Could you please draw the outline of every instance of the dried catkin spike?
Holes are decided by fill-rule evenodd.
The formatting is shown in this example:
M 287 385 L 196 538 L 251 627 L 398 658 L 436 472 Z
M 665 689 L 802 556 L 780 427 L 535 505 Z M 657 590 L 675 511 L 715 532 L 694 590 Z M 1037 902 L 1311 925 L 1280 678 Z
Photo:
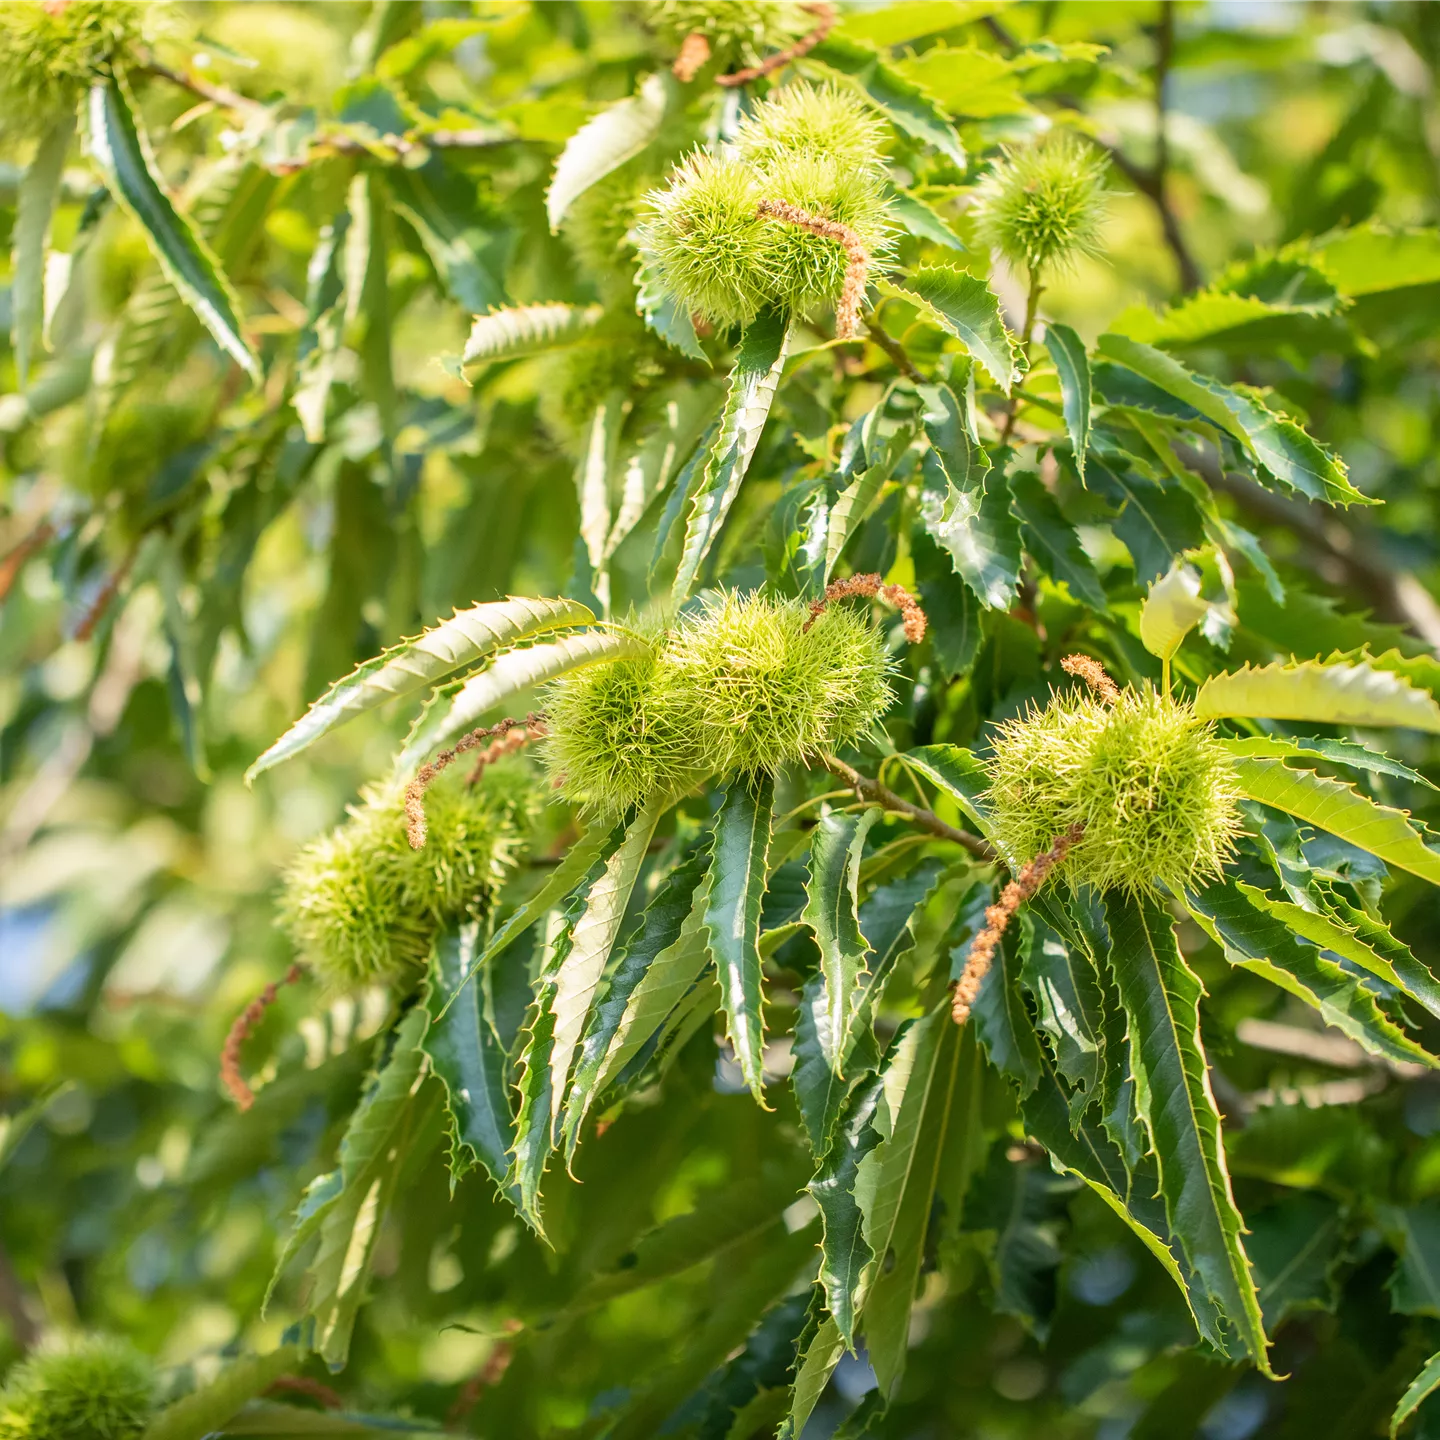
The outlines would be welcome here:
M 1078 822 L 1055 840 L 1048 850 L 1032 859 L 1005 888 L 998 903 L 987 908 L 985 913 L 986 923 L 973 942 L 965 968 L 953 991 L 952 1015 L 956 1025 L 963 1025 L 969 1017 L 982 982 L 991 967 L 995 950 L 1014 915 L 1021 905 L 1038 891 L 1053 868 L 1063 861 L 1068 851 L 1083 836 L 1084 826 Z
M 702 32 L 692 32 L 683 39 L 679 53 L 672 65 L 672 73 L 683 83 L 691 82 L 700 69 L 708 62 L 711 56 L 710 43 Z
M 860 236 L 848 226 L 812 213 L 788 202 L 767 198 L 760 201 L 756 211 L 759 216 L 778 220 L 801 227 L 813 234 L 838 242 L 844 250 L 847 262 L 842 290 L 836 305 L 836 334 L 838 339 L 846 340 L 855 338 L 860 310 L 864 300 L 870 261 L 869 254 Z
M 901 613 L 903 633 L 910 644 L 919 644 L 923 639 L 928 626 L 927 616 L 917 600 L 901 584 L 883 584 L 880 574 L 866 573 L 830 582 L 821 599 L 810 603 L 810 617 L 804 628 L 808 631 L 820 614 L 824 613 L 831 601 L 856 596 L 871 598 L 877 597 L 893 606 Z
M 526 739 L 539 738 L 546 734 L 544 713 L 531 712 L 522 721 L 509 717 L 486 729 L 476 729 L 466 734 L 452 747 L 441 752 L 434 760 L 423 765 L 406 787 L 404 802 L 408 842 L 416 851 L 425 847 L 428 832 L 424 806 L 424 794 L 431 782 L 462 754 L 466 753 L 492 737 L 508 737 L 509 733 L 521 727 L 527 732 Z M 486 765 L 527 743 L 523 740 L 500 749 L 491 746 L 482 754 L 471 777 L 472 782 L 480 777 Z
M 241 1053 L 246 1040 L 262 1019 L 266 1010 L 276 999 L 281 986 L 295 984 L 306 972 L 306 967 L 298 962 L 292 964 L 281 981 L 269 983 L 255 1000 L 251 1001 L 233 1023 L 222 1048 L 220 1070 L 222 1080 L 238 1108 L 245 1112 L 254 1104 L 254 1093 L 244 1078 L 240 1064 Z
M 1114 705 L 1119 699 L 1119 690 L 1101 663 L 1092 657 L 1072 653 L 1061 660 L 1061 666 L 1064 671 L 1085 680 L 1097 697 L 1109 705 Z

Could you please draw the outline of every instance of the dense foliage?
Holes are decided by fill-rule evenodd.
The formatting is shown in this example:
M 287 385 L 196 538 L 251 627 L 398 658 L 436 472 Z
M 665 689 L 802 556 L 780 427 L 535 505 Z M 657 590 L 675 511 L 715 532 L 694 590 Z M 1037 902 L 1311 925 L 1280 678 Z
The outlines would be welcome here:
M 10 255 L 0 478 L 0 1240 L 5 1437 L 176 1440 L 250 1434 L 1186 1436 L 1440 1434 L 1440 845 L 1424 823 L 1440 812 L 1440 478 L 1433 462 L 1440 307 L 1440 12 L 1423 4 L 1269 8 L 923 0 L 847 7 L 765 0 L 196 5 L 53 0 L 0 6 L 0 139 Z

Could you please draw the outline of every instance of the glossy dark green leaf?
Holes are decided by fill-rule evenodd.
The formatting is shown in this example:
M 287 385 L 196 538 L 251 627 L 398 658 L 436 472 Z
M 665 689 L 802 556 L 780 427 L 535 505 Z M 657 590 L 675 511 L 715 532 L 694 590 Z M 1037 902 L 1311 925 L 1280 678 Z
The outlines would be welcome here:
M 1267 1344 L 1254 1279 L 1242 1243 L 1243 1222 L 1232 1195 L 1221 1140 L 1220 1119 L 1210 1087 L 1199 1030 L 1200 985 L 1179 952 L 1170 915 L 1153 900 L 1113 894 L 1106 901 L 1112 946 L 1110 962 L 1128 1025 L 1138 1111 L 1154 1145 L 1169 1225 L 1208 1292 L 1256 1365 L 1268 1372 Z
M 918 305 L 923 313 L 942 329 L 959 340 L 974 361 L 982 366 L 1007 396 L 1023 372 L 1023 360 L 1001 317 L 998 300 L 984 280 L 953 267 L 939 266 L 921 268 L 906 275 L 903 282 L 882 281 L 882 290 Z
M 921 498 L 921 517 L 930 536 L 948 555 L 955 571 L 987 609 L 1009 610 L 1018 589 L 1022 560 L 1021 529 L 1012 512 L 1007 477 L 993 469 L 964 490 L 946 482 L 933 452 L 925 458 L 926 485 Z
M 1250 1232 L 1245 1245 L 1253 1261 L 1266 1328 L 1271 1330 L 1292 1314 L 1310 1310 L 1333 1310 L 1337 1291 L 1340 1263 L 1344 1257 L 1344 1223 L 1339 1204 L 1327 1197 L 1302 1193 L 1285 1196 L 1277 1203 L 1247 1218 Z
M 486 1010 L 482 985 L 465 983 L 482 943 L 479 923 L 472 921 L 442 930 L 432 952 L 425 1001 L 431 1024 L 423 1042 L 433 1070 L 445 1088 L 451 1135 L 450 1171 L 457 1180 L 478 1161 L 496 1185 L 505 1191 L 515 1127 L 509 1096 L 509 1058 Z M 518 1194 L 511 1192 L 512 1203 L 518 1203 Z
M 1102 613 L 1108 613 L 1108 602 L 1099 574 L 1082 545 L 1075 527 L 1065 519 L 1053 497 L 1033 471 L 1016 471 L 1006 476 L 1010 491 L 1012 512 L 1021 523 L 1025 546 L 1040 562 L 1053 579 L 1064 582 L 1076 599 Z
M 1440 1317 L 1440 1205 L 1431 1202 L 1403 1207 L 1387 1207 L 1380 1218 L 1398 1254 L 1398 1260 L 1389 1284 L 1392 1308 L 1402 1314 Z
M 971 1021 L 991 1063 L 1017 1086 L 1022 1096 L 1034 1088 L 1041 1074 L 1042 1053 L 1020 985 L 1020 965 L 1016 954 L 1018 937 L 1008 932 L 996 949 L 991 967 L 982 982 L 973 1008 Z M 969 919 L 974 933 L 984 925 L 984 910 L 993 898 L 988 886 L 979 888 L 972 896 Z M 967 960 L 972 939 L 952 952 L 951 975 L 959 978 Z
M 1093 460 L 1089 472 L 1089 485 L 1123 508 L 1112 526 L 1134 559 L 1137 579 L 1145 586 L 1167 573 L 1176 557 L 1205 543 L 1202 518 L 1192 497 L 1178 486 L 1161 487 L 1128 470 L 1119 470 Z
M 1035 1000 L 1038 1024 L 1049 1040 L 1060 1074 L 1083 1095 L 1082 1108 L 1098 1095 L 1103 1064 L 1103 1021 L 1104 999 L 1099 977 L 1087 956 L 1069 947 L 1061 935 L 1041 918 L 1037 907 L 1031 906 L 1021 916 L 1020 979 Z

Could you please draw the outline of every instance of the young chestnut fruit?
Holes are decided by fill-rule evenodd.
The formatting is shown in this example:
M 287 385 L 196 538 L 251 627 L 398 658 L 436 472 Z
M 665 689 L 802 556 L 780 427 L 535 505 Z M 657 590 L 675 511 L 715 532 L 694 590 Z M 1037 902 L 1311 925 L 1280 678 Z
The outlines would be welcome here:
M 154 1405 L 155 1377 L 151 1361 L 123 1340 L 102 1336 L 87 1336 L 45 1344 L 13 1369 L 0 1396 L 0 1440 L 133 1440 L 147 1428 Z

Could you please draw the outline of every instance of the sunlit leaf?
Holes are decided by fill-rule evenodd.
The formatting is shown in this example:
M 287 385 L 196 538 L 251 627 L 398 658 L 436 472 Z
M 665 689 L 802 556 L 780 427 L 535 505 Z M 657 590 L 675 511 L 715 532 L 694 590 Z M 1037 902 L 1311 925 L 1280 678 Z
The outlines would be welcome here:
M 1364 663 L 1336 664 L 1305 661 L 1298 663 L 1279 663 L 1212 676 L 1201 685 L 1195 700 L 1196 714 L 1206 718 L 1259 717 L 1364 727 L 1403 726 L 1440 734 L 1440 702 L 1399 676 Z
M 887 293 L 919 305 L 923 313 L 950 334 L 959 339 L 973 359 L 983 366 L 1006 395 L 1023 371 L 1023 361 L 1001 317 L 998 300 L 984 280 L 952 267 L 921 267 L 905 276 L 904 282 L 882 281 L 881 288 Z

